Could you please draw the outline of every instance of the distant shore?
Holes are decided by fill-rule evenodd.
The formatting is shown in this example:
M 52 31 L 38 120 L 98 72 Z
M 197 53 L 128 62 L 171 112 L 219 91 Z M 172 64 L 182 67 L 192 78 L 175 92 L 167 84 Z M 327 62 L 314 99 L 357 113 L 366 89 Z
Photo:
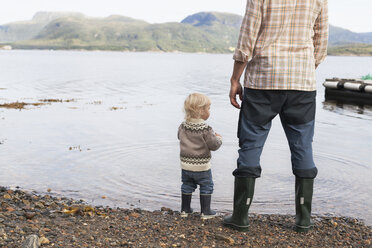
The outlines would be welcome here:
M 26 192 L 18 189 L 12 190 L 4 187 L 0 187 L 1 206 L 0 211 L 0 247 L 20 247 L 26 238 L 30 239 L 30 235 L 35 235 L 42 247 L 197 247 L 317 247 L 370 247 L 372 240 L 372 228 L 353 218 L 317 216 L 313 217 L 315 224 L 315 228 L 306 234 L 298 234 L 293 230 L 294 222 L 294 216 L 286 215 L 250 215 L 250 231 L 243 233 L 232 230 L 223 226 L 221 216 L 210 220 L 202 221 L 198 212 L 187 218 L 181 218 L 179 212 L 163 207 L 159 210 L 151 212 L 138 209 L 127 209 L 89 206 L 80 201 Z
M 6 44 L 0 45 L 0 50 L 50 50 L 73 51 L 105 51 L 128 52 L 144 52 L 167 53 L 187 53 L 206 54 L 230 54 L 234 51 L 230 50 L 222 53 L 220 52 L 207 52 L 203 51 L 195 52 L 179 51 L 149 50 L 126 50 L 121 47 L 103 46 L 86 46 L 78 47 L 80 46 L 73 47 L 53 46 L 55 45 L 45 46 L 23 45 Z M 366 44 L 359 44 L 355 45 L 350 45 L 332 46 L 328 48 L 328 56 L 349 56 L 364 57 L 368 57 L 372 56 L 372 45 Z

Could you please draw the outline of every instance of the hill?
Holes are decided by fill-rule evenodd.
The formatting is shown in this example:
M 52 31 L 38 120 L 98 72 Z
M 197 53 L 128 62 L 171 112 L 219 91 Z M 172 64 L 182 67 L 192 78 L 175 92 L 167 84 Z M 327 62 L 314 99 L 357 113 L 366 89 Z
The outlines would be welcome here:
M 330 25 L 330 31 L 329 42 L 331 46 L 338 45 L 345 45 L 353 43 L 357 43 L 372 44 L 372 32 L 366 33 L 357 33 L 338 27 Z
M 117 15 L 104 18 L 91 18 L 79 13 L 38 12 L 31 21 L 12 23 L 0 26 L 0 43 L 11 43 L 12 48 L 25 49 L 74 49 L 97 50 L 144 51 L 160 51 L 169 52 L 173 51 L 192 52 L 222 53 L 231 52 L 236 44 L 242 19 L 240 15 L 216 12 L 201 12 L 188 16 L 179 23 L 173 23 L 151 24 L 144 21 Z M 356 33 L 334 26 L 330 26 L 330 50 L 332 54 L 364 55 L 369 54 L 370 44 L 372 47 L 372 33 Z
M 29 40 L 35 37 L 47 24 L 56 19 L 65 16 L 84 16 L 80 13 L 68 12 L 37 12 L 34 16 L 31 21 L 25 21 L 15 22 L 3 25 L 0 25 L 0 43 L 6 43 L 24 40 Z
M 121 16 L 112 16 L 105 18 L 89 18 L 82 16 L 66 16 L 55 19 L 48 24 L 36 35 L 32 39 L 24 41 L 19 41 L 12 43 L 13 48 L 28 49 L 38 48 L 41 49 L 76 49 L 99 50 L 153 51 L 162 51 L 167 52 L 174 51 L 220 53 L 229 52 L 236 43 L 241 17 L 237 15 L 221 13 L 207 13 L 206 16 L 213 17 L 213 20 L 207 17 L 208 22 L 200 21 L 196 22 L 190 21 L 200 14 L 190 16 L 180 23 L 149 24 L 143 21 Z
M 231 27 L 239 29 L 242 21 L 242 17 L 238 15 L 226 13 L 214 12 L 199 12 L 201 13 L 194 14 L 187 17 L 180 22 L 186 24 L 191 24 L 194 26 L 199 27 L 212 26 L 217 24 L 218 25 L 222 25 Z

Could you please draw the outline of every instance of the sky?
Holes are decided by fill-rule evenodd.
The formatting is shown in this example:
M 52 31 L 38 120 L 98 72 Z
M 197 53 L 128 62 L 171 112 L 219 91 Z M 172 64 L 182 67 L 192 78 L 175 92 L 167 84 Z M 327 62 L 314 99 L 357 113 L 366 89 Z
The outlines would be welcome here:
M 246 0 L 147 0 L 50 0 L 0 0 L 0 24 L 23 20 L 30 20 L 37 11 L 66 11 L 81 12 L 88 16 L 97 17 L 103 17 L 115 14 L 141 19 L 151 23 L 174 22 L 178 22 L 187 16 L 202 11 L 216 11 L 233 13 L 243 15 L 245 11 Z M 329 6 L 330 24 L 345 28 L 355 32 L 372 32 L 372 0 L 328 0 Z

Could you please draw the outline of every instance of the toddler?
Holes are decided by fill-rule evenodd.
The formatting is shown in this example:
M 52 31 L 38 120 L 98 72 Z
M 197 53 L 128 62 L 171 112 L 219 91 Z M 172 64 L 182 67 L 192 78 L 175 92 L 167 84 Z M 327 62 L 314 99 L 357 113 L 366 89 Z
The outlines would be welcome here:
M 200 188 L 200 195 L 201 215 L 202 219 L 213 218 L 217 213 L 210 208 L 211 200 L 211 196 L 213 192 L 213 183 L 211 169 L 211 152 L 216 150 L 222 145 L 222 138 L 219 134 L 215 133 L 211 127 L 204 122 L 210 115 L 210 107 L 211 103 L 208 97 L 199 93 L 193 93 L 188 96 L 184 102 L 185 120 L 180 126 L 178 130 L 178 138 L 180 142 L 180 156 L 182 172 L 182 183 L 181 190 L 182 194 L 181 217 L 186 217 L 194 211 L 190 208 L 192 194 L 199 184 Z

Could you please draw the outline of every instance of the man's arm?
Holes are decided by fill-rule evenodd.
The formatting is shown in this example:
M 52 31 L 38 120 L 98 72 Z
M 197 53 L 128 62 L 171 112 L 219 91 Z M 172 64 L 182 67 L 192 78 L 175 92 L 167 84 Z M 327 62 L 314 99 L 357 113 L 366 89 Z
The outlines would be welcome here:
M 248 61 L 252 59 L 254 50 L 258 36 L 259 31 L 261 26 L 262 18 L 262 6 L 263 0 L 247 0 L 246 12 L 242 22 L 238 43 L 233 58 L 235 60 L 234 65 L 233 73 L 230 81 L 231 83 L 230 91 L 229 95 L 231 104 L 235 107 L 239 109 L 240 107 L 236 99 L 236 95 L 239 95 L 241 101 L 243 98 L 243 92 L 242 87 L 240 83 L 240 78 L 246 66 Z
M 328 37 L 329 30 L 328 19 L 328 0 L 324 0 L 321 12 L 318 17 L 315 23 L 314 28 L 314 35 L 313 39 L 314 49 L 315 67 L 317 68 L 320 63 L 323 62 L 327 55 Z
M 233 59 L 237 61 L 246 62 L 252 59 L 254 50 L 256 43 L 261 24 L 262 20 L 262 6 L 263 0 L 247 0 L 246 11 L 241 26 L 239 38 L 237 46 Z

